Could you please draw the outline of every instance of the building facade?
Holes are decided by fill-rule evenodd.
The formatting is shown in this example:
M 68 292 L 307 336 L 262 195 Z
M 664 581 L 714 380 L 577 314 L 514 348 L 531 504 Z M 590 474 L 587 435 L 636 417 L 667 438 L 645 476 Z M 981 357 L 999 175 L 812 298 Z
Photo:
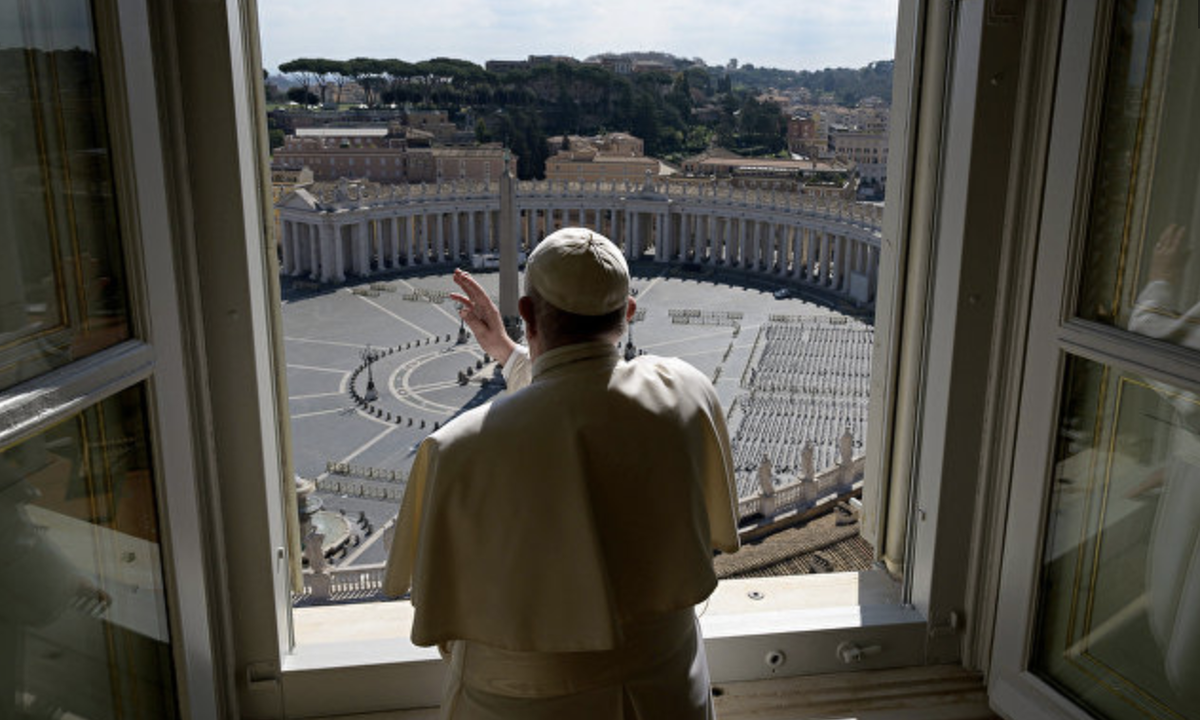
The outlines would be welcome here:
M 437 147 L 430 145 L 431 131 L 394 124 L 385 127 L 347 128 L 299 128 L 294 135 L 285 137 L 284 145 L 276 150 L 272 159 L 272 171 L 283 174 L 309 168 L 315 181 L 331 181 L 340 178 L 361 178 L 384 183 L 415 183 L 454 179 L 480 182 L 498 178 L 504 166 L 506 151 L 497 144 L 471 147 Z M 436 129 L 445 124 L 434 114 L 426 118 L 426 126 Z
M 545 176 L 547 180 L 591 182 L 626 182 L 641 183 L 647 176 L 654 177 L 674 175 L 676 170 L 661 160 L 644 156 L 642 139 L 625 133 L 609 133 L 604 135 L 586 138 L 577 136 L 570 136 L 565 139 L 566 147 L 562 136 L 551 137 L 547 144 L 556 152 L 546 161 Z

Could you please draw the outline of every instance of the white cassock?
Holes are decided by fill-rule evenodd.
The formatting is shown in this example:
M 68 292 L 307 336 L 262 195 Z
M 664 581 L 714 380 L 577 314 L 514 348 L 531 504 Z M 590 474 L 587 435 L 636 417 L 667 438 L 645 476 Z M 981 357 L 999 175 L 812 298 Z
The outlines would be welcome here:
M 738 549 L 736 499 L 727 429 L 715 392 L 706 377 L 682 360 L 644 356 L 626 362 L 609 343 L 581 343 L 551 350 L 531 364 L 523 349 L 509 360 L 505 373 L 512 393 L 466 413 L 425 439 L 413 464 L 388 561 L 385 591 L 392 596 L 411 590 L 415 614 L 412 638 L 417 645 L 449 645 L 451 654 L 441 717 L 462 720 L 485 718 L 660 719 L 712 718 L 706 660 L 693 608 L 715 589 L 712 552 Z
M 1172 433 L 1170 455 L 1164 467 L 1164 482 L 1151 531 L 1147 556 L 1148 618 L 1152 634 L 1163 654 L 1163 672 L 1175 693 L 1194 706 L 1200 706 L 1200 594 L 1200 433 L 1200 398 L 1148 378 L 1147 383 L 1157 389 L 1179 414 Z M 1175 292 L 1169 283 L 1158 279 L 1149 283 L 1142 289 L 1134 305 L 1128 329 L 1143 335 L 1171 341 L 1195 349 L 1200 349 L 1200 303 L 1181 313 L 1174 310 Z

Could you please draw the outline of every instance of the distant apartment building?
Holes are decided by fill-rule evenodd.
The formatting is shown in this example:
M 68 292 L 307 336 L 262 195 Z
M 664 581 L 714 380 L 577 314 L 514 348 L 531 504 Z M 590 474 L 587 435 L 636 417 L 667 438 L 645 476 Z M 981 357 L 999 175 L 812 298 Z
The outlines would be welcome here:
M 284 145 L 276 150 L 272 158 L 272 173 L 283 177 L 302 168 L 309 168 L 315 181 L 329 181 L 341 178 L 362 178 L 385 184 L 460 180 L 480 181 L 498 179 L 503 172 L 505 151 L 497 145 L 457 148 L 433 147 L 433 133 L 392 123 L 387 127 L 343 128 L 330 127 L 297 129 L 294 135 L 285 137 Z
M 494 73 L 503 73 L 512 71 L 528 69 L 529 65 L 528 60 L 488 60 L 485 64 L 486 71 Z
M 546 180 L 560 180 L 622 182 L 642 182 L 648 174 L 654 177 L 675 174 L 675 169 L 660 160 L 644 156 L 644 145 L 641 139 L 626 133 L 609 133 L 604 135 L 586 138 L 578 136 L 568 136 L 565 149 L 562 136 L 551 137 L 547 143 L 555 154 L 546 160 Z
M 819 155 L 816 127 L 816 123 L 812 117 L 796 115 L 789 118 L 787 128 L 787 145 L 789 152 L 810 157 L 815 157 Z
M 329 127 L 313 128 L 298 128 L 293 135 L 285 137 L 283 146 L 277 148 L 272 157 L 272 173 L 309 168 L 315 180 L 335 180 L 342 177 L 368 177 L 380 183 L 407 183 L 408 136 L 392 127 L 343 128 Z
M 599 60 L 599 64 L 606 69 L 619 75 L 628 75 L 632 73 L 633 69 L 633 62 L 627 58 L 616 56 L 602 56 Z
M 462 180 L 475 182 L 499 180 L 504 170 L 505 150 L 497 144 L 472 147 L 443 147 L 417 148 L 410 151 L 408 163 L 409 172 L 408 183 L 430 183 Z M 511 162 L 515 174 L 516 156 L 511 156 Z
M 688 176 L 728 179 L 734 187 L 792 192 L 810 196 L 854 199 L 857 187 L 851 168 L 843 163 L 826 161 L 744 157 L 723 149 L 714 149 L 683 160 L 683 170 Z
M 829 147 L 834 156 L 845 162 L 853 163 L 860 178 L 866 184 L 875 186 L 882 190 L 886 185 L 887 180 L 888 136 L 886 129 L 872 132 L 836 128 L 829 134 Z
M 437 141 L 445 143 L 457 140 L 460 132 L 455 124 L 450 121 L 448 112 L 441 110 L 408 110 L 405 114 L 405 124 L 411 128 L 431 133 Z
M 655 60 L 637 60 L 632 63 L 631 69 L 633 73 L 664 72 L 669 73 L 674 71 L 674 66 L 664 62 Z
M 529 66 L 550 65 L 557 63 L 574 64 L 578 64 L 579 61 L 574 57 L 562 55 L 528 55 L 528 62 Z

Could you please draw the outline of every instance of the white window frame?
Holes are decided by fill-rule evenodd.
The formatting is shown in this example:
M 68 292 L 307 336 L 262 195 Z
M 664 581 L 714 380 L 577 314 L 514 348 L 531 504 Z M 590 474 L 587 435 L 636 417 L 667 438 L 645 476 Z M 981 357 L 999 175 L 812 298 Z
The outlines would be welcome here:
M 143 101 L 156 95 L 150 22 L 144 0 L 96 0 L 92 7 L 101 70 L 123 257 L 132 338 L 0 392 L 0 447 L 9 447 L 77 414 L 126 389 L 140 386 L 144 391 L 165 587 L 177 706 L 185 718 L 218 717 L 226 689 L 218 677 L 223 660 L 214 651 L 208 604 L 212 578 L 203 532 L 208 520 L 203 497 L 198 492 L 202 453 L 196 444 L 193 376 L 188 365 L 185 311 L 177 291 L 177 236 L 166 191 L 167 176 L 156 103 Z
M 715 681 L 773 676 L 763 659 L 769 650 L 784 650 L 790 660 L 783 674 L 846 670 L 834 650 L 844 641 L 884 648 L 853 667 L 862 669 L 960 661 L 977 668 L 990 632 L 989 574 L 977 570 L 1002 518 L 979 456 L 992 451 L 984 436 L 994 423 L 991 406 L 1004 390 L 988 372 L 1005 354 L 994 336 L 1010 330 L 997 321 L 1007 276 L 991 265 L 963 261 L 982 248 L 1001 256 L 1013 248 L 1008 226 L 985 208 L 998 206 L 1002 215 L 1012 200 L 1007 174 L 993 171 L 997 155 L 1007 168 L 1008 146 L 992 147 L 995 137 L 1014 137 L 1012 116 L 978 117 L 977 108 L 1010 100 L 1027 85 L 1016 73 L 990 84 L 980 80 L 997 66 L 1023 57 L 1024 6 L 1020 3 L 967 2 L 935 3 L 900 0 L 892 127 L 892 199 L 886 210 L 876 330 L 879 344 L 873 368 L 871 416 L 868 467 L 879 483 L 864 499 L 864 532 L 904 580 L 891 604 L 858 605 L 821 614 L 784 611 L 705 621 Z M 211 608 L 234 666 L 229 687 L 243 715 L 328 714 L 433 705 L 439 696 L 441 665 L 429 651 L 400 642 L 378 652 L 366 646 L 292 649 L 284 516 L 288 435 L 277 369 L 283 362 L 280 338 L 267 304 L 278 279 L 275 254 L 265 246 L 271 214 L 268 196 L 254 0 L 169 4 L 155 10 L 161 99 L 168 108 L 167 146 L 188 161 L 176 170 L 174 203 L 189 231 L 183 285 L 203 322 L 192 338 L 191 360 L 203 369 L 205 391 L 198 393 L 211 412 L 199 434 L 211 443 L 213 454 L 204 482 L 219 490 L 221 516 L 207 529 L 231 551 Z M 202 80 L 207 90 L 203 99 L 187 96 L 179 89 Z M 211 45 L 218 40 L 228 54 L 214 63 Z M 864 588 L 882 570 L 861 577 Z
M 1113 14 L 1113 0 L 1061 0 L 1062 9 L 1054 15 L 1049 34 L 1061 28 L 1059 66 L 1047 68 L 1045 84 L 1054 89 L 1054 109 L 1045 164 L 1043 212 L 1036 230 L 1038 276 L 1033 291 L 1033 306 L 1042 310 L 1031 315 L 1024 384 L 1020 394 L 1022 423 L 1015 442 L 1010 509 L 999 594 L 997 626 L 1006 629 L 995 640 L 990 677 L 992 705 L 1005 716 L 1027 720 L 1090 720 L 1093 716 L 1029 670 L 1036 624 L 1046 525 L 1065 368 L 1069 356 L 1077 356 L 1193 391 L 1200 391 L 1200 367 L 1194 350 L 1161 342 L 1076 317 L 1075 293 L 1083 262 L 1086 222 L 1090 204 L 1101 103 L 1105 89 L 1104 71 Z

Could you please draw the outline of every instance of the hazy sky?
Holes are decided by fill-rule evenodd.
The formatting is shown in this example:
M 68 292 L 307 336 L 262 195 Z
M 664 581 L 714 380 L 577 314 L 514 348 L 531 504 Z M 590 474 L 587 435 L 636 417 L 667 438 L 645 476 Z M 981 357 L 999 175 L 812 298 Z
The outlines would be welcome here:
M 799 70 L 829 67 L 857 67 L 893 56 L 897 0 L 603 0 L 591 4 L 561 0 L 442 0 L 421 3 L 390 0 L 258 0 L 264 66 L 274 72 L 280 63 L 300 57 L 350 58 L 355 57 L 397 58 L 411 62 L 444 55 L 483 63 L 489 59 L 523 59 L 530 54 L 561 54 L 581 58 L 608 51 L 658 50 L 689 58 L 700 57 L 710 64 L 722 64 L 735 57 L 740 63 Z

